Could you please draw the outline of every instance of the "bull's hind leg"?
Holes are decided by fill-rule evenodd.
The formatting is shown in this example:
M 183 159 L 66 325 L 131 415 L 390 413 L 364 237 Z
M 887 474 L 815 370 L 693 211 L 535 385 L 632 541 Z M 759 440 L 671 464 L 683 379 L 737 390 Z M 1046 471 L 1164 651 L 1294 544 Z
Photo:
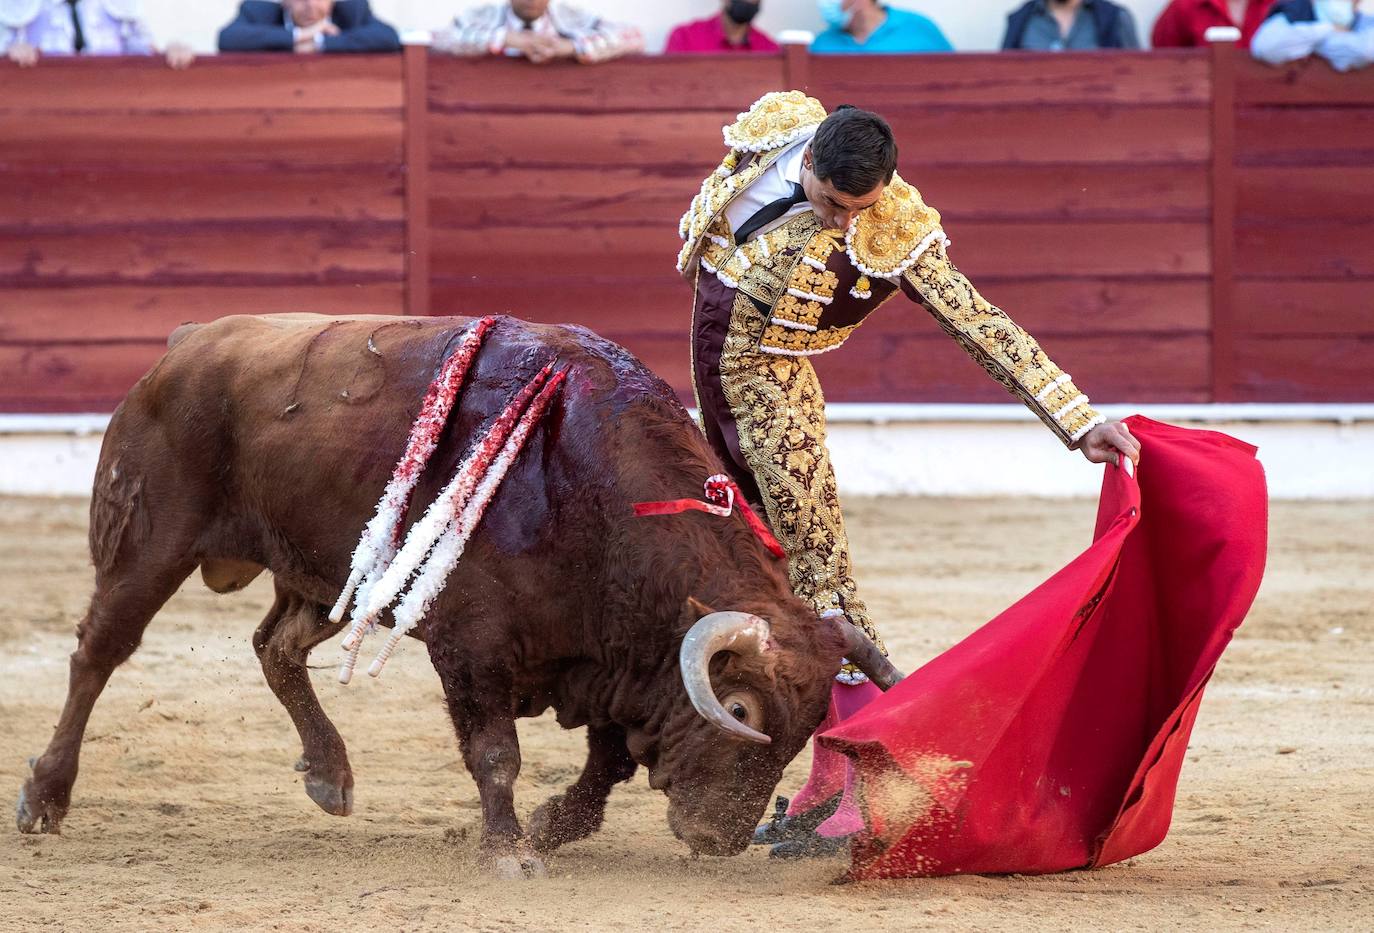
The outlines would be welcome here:
M 522 763 L 515 724 L 511 683 L 501 662 L 491 662 L 464 655 L 460 649 L 442 647 L 447 641 L 429 632 L 428 642 L 431 658 L 441 682 L 466 765 L 478 785 L 483 821 L 480 849 L 483 860 L 489 862 L 498 876 L 508 878 L 541 877 L 546 873 L 542 860 L 532 853 L 514 810 L 514 786 Z
M 637 766 L 626 747 L 626 732 L 618 726 L 611 725 L 600 727 L 588 726 L 588 757 L 582 774 L 564 793 L 552 797 L 537 809 L 529 822 L 529 836 L 536 850 L 547 851 L 591 835 L 601 827 L 608 797 L 615 784 L 628 780 L 634 775 Z
M 311 648 L 342 630 L 343 624 L 329 623 L 326 609 L 277 584 L 275 603 L 255 633 L 253 643 L 269 686 L 288 712 L 300 736 L 304 753 L 295 767 L 303 773 L 306 792 L 324 811 L 344 817 L 352 812 L 354 782 L 343 739 L 320 705 L 309 678 L 306 662 Z
M 34 762 L 32 773 L 21 789 L 17 809 L 17 826 L 22 833 L 57 833 L 70 804 L 71 790 L 77 775 L 81 741 L 92 709 L 114 669 L 135 651 L 150 620 L 195 567 L 186 542 L 170 535 L 158 541 L 149 536 L 144 547 L 126 561 L 97 569 L 96 590 L 85 618 L 77 628 L 78 648 L 71 656 L 68 695 L 53 736 L 45 752 Z

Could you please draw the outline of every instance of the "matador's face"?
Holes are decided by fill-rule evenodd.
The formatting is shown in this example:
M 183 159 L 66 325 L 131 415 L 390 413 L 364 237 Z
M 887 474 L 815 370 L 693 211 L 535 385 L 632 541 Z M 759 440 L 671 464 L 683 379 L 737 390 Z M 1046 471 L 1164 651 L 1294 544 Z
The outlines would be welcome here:
M 886 184 L 881 184 L 870 191 L 860 195 L 851 194 L 841 191 L 828 181 L 820 178 L 816 175 L 809 145 L 803 156 L 803 163 L 800 180 L 812 210 L 825 227 L 832 229 L 846 230 L 858 214 L 877 203 L 886 188 Z

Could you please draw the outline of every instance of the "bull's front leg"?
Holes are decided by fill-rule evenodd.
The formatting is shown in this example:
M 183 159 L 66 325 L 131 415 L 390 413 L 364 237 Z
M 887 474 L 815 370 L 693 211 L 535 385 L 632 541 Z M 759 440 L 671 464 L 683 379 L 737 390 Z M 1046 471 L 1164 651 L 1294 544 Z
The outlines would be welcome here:
M 481 857 L 501 877 L 514 879 L 544 876 L 544 863 L 533 853 L 517 819 L 514 806 L 514 785 L 520 769 L 521 758 L 513 711 L 512 694 L 509 679 L 498 675 L 492 667 L 478 667 L 465 663 L 449 666 L 447 653 L 431 650 L 431 657 L 439 673 L 466 766 L 478 785 L 483 821 L 480 848 Z
M 625 730 L 617 725 L 588 726 L 588 758 L 582 774 L 564 793 L 552 797 L 537 809 L 530 821 L 530 840 L 539 851 L 549 851 L 561 845 L 587 837 L 599 829 L 603 821 L 608 797 L 615 784 L 628 780 L 634 775 L 637 766 L 627 750 Z

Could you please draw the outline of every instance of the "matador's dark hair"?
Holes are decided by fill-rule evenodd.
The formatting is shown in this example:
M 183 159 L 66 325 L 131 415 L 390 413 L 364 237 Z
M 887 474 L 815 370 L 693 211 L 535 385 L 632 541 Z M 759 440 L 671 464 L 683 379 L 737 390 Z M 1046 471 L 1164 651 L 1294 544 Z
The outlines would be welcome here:
M 820 124 L 810 144 L 814 172 L 817 177 L 832 184 L 839 191 L 852 195 L 862 195 L 890 182 L 895 171 L 897 160 L 897 146 L 890 126 L 881 116 L 846 104 L 840 106 Z

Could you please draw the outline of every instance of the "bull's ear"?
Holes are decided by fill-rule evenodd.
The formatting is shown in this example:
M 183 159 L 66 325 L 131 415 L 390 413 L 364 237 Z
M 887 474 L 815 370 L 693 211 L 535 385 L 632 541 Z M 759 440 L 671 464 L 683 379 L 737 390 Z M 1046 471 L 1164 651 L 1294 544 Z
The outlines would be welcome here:
M 698 619 L 702 618 L 713 613 L 715 610 L 700 601 L 693 596 L 689 595 L 687 601 L 687 608 L 693 616 Z

